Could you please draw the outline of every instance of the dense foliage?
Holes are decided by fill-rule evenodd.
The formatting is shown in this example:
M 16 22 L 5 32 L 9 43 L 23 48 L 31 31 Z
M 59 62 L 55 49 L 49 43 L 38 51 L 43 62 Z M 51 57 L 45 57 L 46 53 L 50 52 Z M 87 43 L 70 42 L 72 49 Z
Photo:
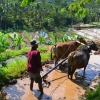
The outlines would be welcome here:
M 76 6 L 79 5 L 77 1 L 76 3 L 77 0 L 73 2 L 72 2 L 69 0 L 51 0 L 55 2 L 50 2 L 52 1 L 48 0 L 48 3 L 47 0 L 38 0 L 28 4 L 27 6 L 19 6 L 21 5 L 21 1 L 19 0 L 0 0 L 0 29 L 3 30 L 7 31 L 18 30 L 31 30 L 35 29 L 41 30 L 39 29 L 44 29 L 44 28 L 50 31 L 54 31 L 56 27 L 69 27 L 74 24 L 81 22 L 87 23 L 95 21 L 99 21 L 100 17 L 98 6 L 93 3 L 88 4 L 90 5 L 85 6 L 85 4 L 90 0 L 85 0 L 87 2 L 83 2 L 84 0 L 82 0 L 81 0 L 80 5 L 84 5 L 84 8 L 82 9 L 76 7 L 82 7 L 80 6 Z M 75 13 L 78 11 L 79 14 Z M 36 2 L 38 1 L 43 1 L 41 2 Z M 27 0 L 30 1 L 32 0 Z M 26 0 L 25 1 L 26 3 Z M 88 8 L 90 9 L 87 9 Z M 81 10 L 78 10 L 79 9 Z
M 69 5 L 68 10 L 69 10 L 70 16 L 73 16 L 75 14 L 76 17 L 82 16 L 81 17 L 85 18 L 88 12 L 89 12 L 89 8 L 85 6 L 89 4 L 91 6 L 92 3 L 94 5 L 97 6 L 98 4 L 100 4 L 100 0 L 96 0 L 94 1 L 94 0 L 65 0 L 66 2 L 70 2 L 70 5 Z M 22 0 L 21 6 L 25 6 L 33 2 L 38 1 L 38 0 Z M 56 2 L 57 3 L 57 2 L 61 2 L 61 0 L 53 0 L 53 1 L 51 1 L 51 2 Z M 50 2 L 50 0 L 40 0 L 42 2 L 42 1 L 49 1 Z M 56 2 L 56 1 L 58 1 Z M 96 4 L 96 5 L 95 5 Z

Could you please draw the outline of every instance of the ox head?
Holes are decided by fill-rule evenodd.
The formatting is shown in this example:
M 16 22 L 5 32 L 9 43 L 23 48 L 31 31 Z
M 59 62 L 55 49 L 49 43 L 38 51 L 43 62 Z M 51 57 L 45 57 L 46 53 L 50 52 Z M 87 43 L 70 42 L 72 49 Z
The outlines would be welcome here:
M 86 40 L 82 37 L 78 36 L 77 39 L 80 43 L 87 44 Z
M 88 43 L 87 44 L 87 45 L 91 50 L 98 51 L 98 48 L 96 44 L 92 41 Z

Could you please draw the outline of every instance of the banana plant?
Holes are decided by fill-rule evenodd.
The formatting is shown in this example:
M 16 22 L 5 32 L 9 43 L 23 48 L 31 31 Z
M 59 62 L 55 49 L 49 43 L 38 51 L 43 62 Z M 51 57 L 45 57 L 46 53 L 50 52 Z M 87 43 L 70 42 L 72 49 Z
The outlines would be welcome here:
M 22 36 L 23 35 L 18 35 L 18 36 L 15 40 L 17 48 L 20 50 L 23 44 L 25 47 L 26 40 L 25 42 Z
M 12 49 L 21 49 L 22 45 L 24 45 L 25 47 L 26 41 L 25 42 L 22 36 L 18 34 L 14 34 L 14 36 L 9 35 L 9 37 L 12 41 L 10 46 L 11 46 Z
M 58 42 L 58 40 L 57 36 L 53 35 L 55 34 L 51 32 L 51 33 L 48 34 L 50 35 L 52 39 L 51 39 L 53 44 L 56 44 L 54 43 Z
M 5 34 L 1 32 L 0 33 L 0 52 L 3 52 L 4 51 L 9 47 L 10 43 L 8 41 L 7 34 Z
M 77 39 L 77 35 L 74 33 L 72 32 L 70 33 L 73 40 L 76 40 Z
M 43 36 L 37 36 L 38 40 L 39 40 L 39 44 L 45 44 L 46 40 Z
M 65 42 L 69 40 L 68 35 L 65 34 L 61 39 L 63 41 L 61 42 Z

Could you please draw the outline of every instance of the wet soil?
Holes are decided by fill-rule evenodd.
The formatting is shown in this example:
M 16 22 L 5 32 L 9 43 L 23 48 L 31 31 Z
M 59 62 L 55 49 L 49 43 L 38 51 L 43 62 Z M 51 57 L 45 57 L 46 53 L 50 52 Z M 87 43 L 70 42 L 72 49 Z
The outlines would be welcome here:
M 79 96 L 84 94 L 85 90 L 82 86 L 68 79 L 66 73 L 62 73 L 55 70 L 54 72 L 53 70 L 53 72 L 49 74 L 49 80 L 51 84 L 48 89 L 44 83 L 43 82 L 44 91 L 44 95 L 41 97 L 39 97 L 40 93 L 38 90 L 38 86 L 35 82 L 34 84 L 34 88 L 33 91 L 30 91 L 29 89 L 29 85 L 30 81 L 29 78 L 25 77 L 23 79 L 19 79 L 17 80 L 17 84 L 13 85 L 9 85 L 9 86 L 5 88 L 3 92 L 6 92 L 7 96 L 6 94 L 6 99 L 9 100 L 79 100 Z
M 80 100 L 79 97 L 84 95 L 85 91 L 85 85 L 83 83 L 83 79 L 79 78 L 79 79 L 75 77 L 74 77 L 72 82 L 69 78 L 68 80 L 67 74 L 67 70 L 66 72 L 58 70 L 55 70 L 53 71 L 48 75 L 48 79 L 47 79 L 51 84 L 48 88 L 44 82 L 43 83 L 44 94 L 41 96 L 39 91 L 38 90 L 38 84 L 34 83 L 34 86 L 33 91 L 30 91 L 29 87 L 30 81 L 30 79 L 29 79 L 27 71 L 23 73 L 19 74 L 19 76 L 17 78 L 16 84 L 11 82 L 12 83 L 4 87 L 3 88 L 1 92 L 0 90 L 0 100 Z M 50 68 L 48 69 L 52 68 L 50 67 L 53 62 L 48 60 L 48 61 L 42 63 L 43 67 L 45 66 Z M 95 53 L 97 54 L 100 54 L 100 49 L 99 52 Z M 40 74 L 43 75 L 43 73 Z M 28 41 L 30 40 L 25 40 Z
M 39 90 L 38 92 L 38 85 L 39 84 L 35 83 L 34 84 L 33 92 L 32 90 L 31 92 L 29 88 L 30 80 L 28 76 L 28 74 L 27 72 L 20 74 L 19 78 L 17 79 L 17 83 L 12 85 L 8 85 L 7 87 L 3 87 L 2 92 L 0 92 L 0 100 L 80 100 L 79 98 L 80 96 L 84 96 L 86 87 L 84 83 L 84 79 L 83 79 L 79 77 L 75 77 L 75 73 L 73 79 L 73 80 L 68 79 L 67 74 L 67 69 L 65 72 L 63 69 L 63 71 L 56 69 L 50 73 L 49 74 L 47 78 L 47 81 L 51 83 L 52 84 L 48 87 L 43 81 L 43 87 L 44 93 L 41 97 Z M 100 62 L 97 60 L 100 59 L 100 56 L 98 55 L 95 55 L 91 56 L 91 57 L 90 61 L 88 65 L 89 69 L 87 67 L 86 72 L 86 74 L 94 74 L 96 77 L 96 73 L 98 73 L 100 70 L 100 69 L 96 69 L 98 68 L 99 68 Z M 43 76 L 47 71 L 51 70 L 52 66 L 55 66 L 51 63 L 53 62 L 51 60 L 49 65 L 49 61 L 48 61 L 44 63 L 43 67 L 43 71 L 41 72 L 41 76 Z M 96 68 L 94 69 L 96 70 L 89 68 L 93 66 Z M 89 72 L 93 72 L 94 71 L 95 73 L 89 73 Z M 96 65 L 94 66 L 93 64 L 94 64 Z M 97 66 L 97 68 L 95 67 L 96 66 Z M 88 78 L 87 75 L 86 77 Z M 94 80 L 94 75 L 93 78 Z M 88 70 L 90 69 L 90 71 Z
M 79 96 L 84 94 L 85 91 L 84 86 L 82 86 L 81 82 L 79 83 L 72 81 L 69 79 L 68 79 L 67 75 L 67 71 L 65 72 L 61 71 L 56 69 L 57 70 L 52 71 L 48 76 L 47 81 L 48 81 L 52 84 L 49 87 L 43 82 L 44 95 L 42 96 L 40 96 L 40 92 L 38 90 L 38 86 L 35 82 L 34 85 L 33 91 L 30 91 L 29 87 L 30 81 L 28 75 L 28 73 L 27 72 L 20 74 L 16 84 L 12 84 L 11 86 L 11 84 L 6 87 L 3 88 L 3 94 L 0 94 L 2 96 L 0 100 L 79 100 Z M 51 64 L 47 64 L 48 60 L 47 63 L 46 61 L 43 67 L 47 66 L 50 70 L 52 68 Z M 44 68 L 44 72 L 41 72 L 41 76 L 45 74 L 45 70 Z M 74 78 L 75 80 L 75 77 Z

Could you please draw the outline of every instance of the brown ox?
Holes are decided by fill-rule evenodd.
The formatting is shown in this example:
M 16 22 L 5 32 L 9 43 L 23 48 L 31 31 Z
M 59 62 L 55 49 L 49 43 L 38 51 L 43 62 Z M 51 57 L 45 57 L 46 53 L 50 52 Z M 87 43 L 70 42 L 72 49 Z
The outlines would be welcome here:
M 87 43 L 85 39 L 81 37 L 78 37 L 77 40 L 79 41 L 71 40 L 66 42 L 60 43 L 60 42 L 55 44 L 55 46 L 54 44 L 52 48 L 51 49 L 51 60 L 52 58 L 52 50 L 54 52 L 55 64 L 61 59 L 63 59 L 67 57 L 69 53 L 71 53 L 73 51 L 77 50 L 77 48 L 82 44 L 80 43 L 86 44 Z

